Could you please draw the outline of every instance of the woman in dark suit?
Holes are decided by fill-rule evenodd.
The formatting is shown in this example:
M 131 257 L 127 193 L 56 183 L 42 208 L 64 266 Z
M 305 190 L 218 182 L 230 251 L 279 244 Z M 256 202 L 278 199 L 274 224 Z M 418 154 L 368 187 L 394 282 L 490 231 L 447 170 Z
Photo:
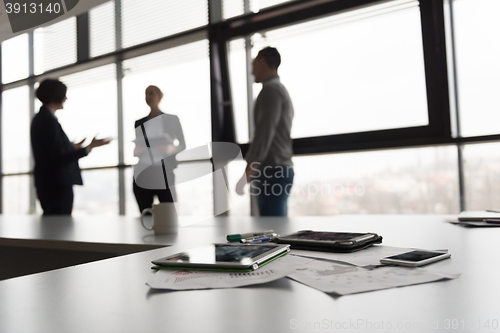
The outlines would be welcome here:
M 71 215 L 73 203 L 73 185 L 83 185 L 78 159 L 88 155 L 92 149 L 110 143 L 108 139 L 95 139 L 86 147 L 81 146 L 85 139 L 78 143 L 72 143 L 65 134 L 55 115 L 56 110 L 63 109 L 66 98 L 67 87 L 62 82 L 52 79 L 48 79 L 41 82 L 36 92 L 36 96 L 43 104 L 39 111 L 32 120 L 31 129 L 31 143 L 35 161 L 34 176 L 37 195 L 45 215 L 59 214 Z
M 151 85 L 146 88 L 145 95 L 146 102 L 150 108 L 150 113 L 145 117 L 140 119 L 135 122 L 136 134 L 138 138 L 142 136 L 147 137 L 147 142 L 140 143 L 136 141 L 136 147 L 133 155 L 139 157 L 139 161 L 134 170 L 134 176 L 133 191 L 141 212 L 147 208 L 151 208 L 156 194 L 160 202 L 172 202 L 176 201 L 176 195 L 175 188 L 168 186 L 175 182 L 174 170 L 177 165 L 175 155 L 186 148 L 184 137 L 181 125 L 178 117 L 174 115 L 164 113 L 159 109 L 159 104 L 163 96 L 162 91 L 156 86 Z M 150 154 L 157 156 L 162 156 L 163 159 L 152 164 Z M 168 181 L 164 178 L 168 177 Z

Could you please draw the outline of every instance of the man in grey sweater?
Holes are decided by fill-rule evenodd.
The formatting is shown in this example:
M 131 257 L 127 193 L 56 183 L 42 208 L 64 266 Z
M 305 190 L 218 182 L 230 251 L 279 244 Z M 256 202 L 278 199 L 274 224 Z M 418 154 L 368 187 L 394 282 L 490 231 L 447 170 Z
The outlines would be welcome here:
M 253 61 L 252 72 L 256 83 L 262 83 L 262 89 L 255 102 L 254 109 L 254 118 L 255 130 L 253 140 L 245 157 L 247 164 L 245 173 L 246 181 L 250 182 L 251 194 L 256 198 L 260 216 L 287 216 L 287 201 L 293 182 L 294 172 L 291 158 L 293 154 L 292 141 L 290 134 L 294 112 L 292 103 L 288 92 L 280 80 L 277 70 L 281 62 L 281 56 L 275 48 L 268 47 L 261 50 Z

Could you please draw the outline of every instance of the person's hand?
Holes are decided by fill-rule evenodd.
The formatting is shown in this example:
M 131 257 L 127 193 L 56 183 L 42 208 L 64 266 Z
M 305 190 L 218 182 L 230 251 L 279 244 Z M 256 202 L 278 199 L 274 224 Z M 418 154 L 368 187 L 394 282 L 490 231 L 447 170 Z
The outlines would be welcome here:
M 87 149 L 87 153 L 91 153 L 89 152 L 94 148 L 102 146 L 109 144 L 112 140 L 111 138 L 97 139 L 94 137 L 91 142 L 86 148 Z
M 250 165 L 247 165 L 246 169 L 245 170 L 245 174 L 247 183 L 249 183 L 251 180 L 252 172 L 252 168 L 251 170 Z
M 177 154 L 177 149 L 174 145 L 170 144 L 165 144 L 167 145 L 158 145 L 155 147 L 160 153 L 165 155 L 166 156 L 170 156 L 175 154 L 176 152 Z
M 250 182 L 250 180 L 252 172 L 251 168 L 247 164 L 247 166 L 244 173 L 236 185 L 236 189 L 235 190 L 238 195 L 243 195 L 244 193 L 244 188 L 246 184 Z
M 244 173 L 236 185 L 236 186 L 235 190 L 238 195 L 244 195 L 244 188 L 247 183 L 247 180 L 246 173 Z
M 142 145 L 137 145 L 137 143 L 133 153 L 135 157 L 136 156 L 139 156 L 147 150 L 147 147 Z
M 72 142 L 72 143 L 74 150 L 78 150 L 82 148 L 82 146 L 83 142 L 87 139 L 85 137 L 83 140 L 77 143 Z

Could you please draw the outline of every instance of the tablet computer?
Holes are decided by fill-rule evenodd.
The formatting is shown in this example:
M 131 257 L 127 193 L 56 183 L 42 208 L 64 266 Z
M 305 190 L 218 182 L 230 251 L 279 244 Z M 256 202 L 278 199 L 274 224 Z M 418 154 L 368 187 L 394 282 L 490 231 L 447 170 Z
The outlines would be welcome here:
M 274 242 L 285 244 L 291 244 L 292 249 L 298 249 L 333 252 L 354 252 L 382 242 L 382 237 L 374 233 L 333 232 L 325 231 L 320 231 L 304 230 L 296 233 L 276 238 Z
M 264 265 L 288 253 L 291 245 L 283 244 L 211 244 L 200 247 L 152 261 L 156 268 L 203 270 L 232 271 L 242 272 L 255 270 Z

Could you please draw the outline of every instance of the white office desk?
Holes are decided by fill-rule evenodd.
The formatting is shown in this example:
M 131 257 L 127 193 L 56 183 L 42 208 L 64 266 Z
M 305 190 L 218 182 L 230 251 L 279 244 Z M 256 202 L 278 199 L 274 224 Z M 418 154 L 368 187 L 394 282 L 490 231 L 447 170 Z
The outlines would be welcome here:
M 42 224 L 34 218 L 21 222 L 17 232 L 12 224 L 16 217 L 3 216 L 0 220 L 0 238 L 33 238 L 64 241 L 145 244 L 173 244 L 173 246 L 38 274 L 0 281 L 0 332 L 191 332 L 391 332 L 500 332 L 500 269 L 497 258 L 500 247 L 500 229 L 467 229 L 443 222 L 440 216 L 356 216 L 284 218 L 252 218 L 248 217 L 218 218 L 181 228 L 178 237 L 159 239 L 136 227 L 139 220 L 124 218 L 97 218 L 73 219 L 73 223 L 63 222 L 56 228 L 53 222 Z M 286 278 L 262 285 L 230 289 L 189 291 L 154 291 L 144 284 L 152 275 L 149 261 L 202 243 L 225 242 L 225 234 L 264 230 L 273 229 L 282 234 L 302 229 L 315 229 L 341 231 L 377 232 L 384 237 L 383 244 L 395 246 L 450 250 L 453 259 L 434 264 L 463 273 L 461 277 L 454 280 L 337 297 L 326 294 Z

